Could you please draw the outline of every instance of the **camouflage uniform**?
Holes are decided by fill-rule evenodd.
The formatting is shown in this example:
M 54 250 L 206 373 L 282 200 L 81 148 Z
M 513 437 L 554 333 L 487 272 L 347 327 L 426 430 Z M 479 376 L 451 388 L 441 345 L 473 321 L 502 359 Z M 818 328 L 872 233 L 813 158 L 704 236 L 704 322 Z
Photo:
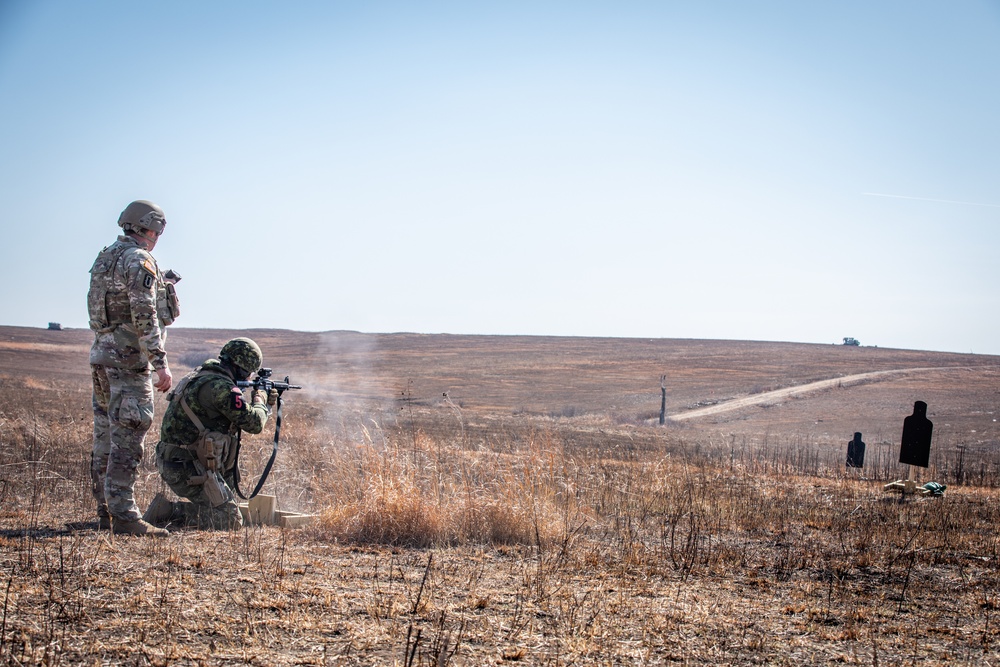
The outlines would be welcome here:
M 133 488 L 142 457 L 144 436 L 153 422 L 153 396 L 150 369 L 163 369 L 168 366 L 164 346 L 167 325 L 171 324 L 179 311 L 173 287 L 165 281 L 153 257 L 132 237 L 124 234 L 99 254 L 92 268 L 88 304 L 91 328 L 96 332 L 90 354 L 93 382 L 94 435 L 91 468 L 93 492 L 102 521 L 110 515 L 125 521 L 137 520 L 142 516 L 134 501 Z
M 161 519 L 167 522 L 175 521 L 200 527 L 220 529 L 239 529 L 243 521 L 234 492 L 238 474 L 236 457 L 240 430 L 255 434 L 263 431 L 269 412 L 265 402 L 267 393 L 256 394 L 252 404 L 247 403 L 230 370 L 218 360 L 210 359 L 182 380 L 169 396 L 170 403 L 164 415 L 156 452 L 157 467 L 163 479 L 175 494 L 192 502 L 174 502 L 168 516 Z M 205 491 L 205 484 L 198 479 L 204 472 L 198 469 L 197 445 L 202 433 L 186 412 L 183 405 L 184 401 L 206 431 L 230 435 L 229 445 L 221 457 L 219 479 L 225 501 L 214 508 Z

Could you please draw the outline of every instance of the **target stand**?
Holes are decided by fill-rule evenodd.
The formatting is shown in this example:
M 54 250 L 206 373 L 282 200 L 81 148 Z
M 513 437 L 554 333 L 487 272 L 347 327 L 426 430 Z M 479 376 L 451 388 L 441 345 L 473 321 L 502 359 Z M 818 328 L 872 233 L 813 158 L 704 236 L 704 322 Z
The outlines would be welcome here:
M 298 528 L 309 524 L 315 519 L 315 515 L 286 511 L 276 510 L 276 496 L 257 495 L 245 503 L 240 503 L 239 507 L 245 524 L 252 525 L 271 525 L 286 528 Z

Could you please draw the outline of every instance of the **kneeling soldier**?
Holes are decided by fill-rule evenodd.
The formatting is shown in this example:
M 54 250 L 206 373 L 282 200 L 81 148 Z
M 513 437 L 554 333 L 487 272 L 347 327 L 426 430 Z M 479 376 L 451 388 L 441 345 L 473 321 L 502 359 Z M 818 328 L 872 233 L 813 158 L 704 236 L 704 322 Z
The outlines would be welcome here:
M 247 338 L 237 338 L 227 342 L 221 349 L 218 360 L 210 359 L 180 381 L 175 390 L 168 395 L 170 401 L 162 421 L 159 443 L 156 448 L 156 464 L 163 480 L 180 497 L 189 501 L 171 502 L 162 494 L 157 494 L 144 515 L 144 520 L 153 524 L 177 523 L 215 529 L 238 529 L 244 523 L 234 493 L 237 480 L 237 451 L 240 431 L 261 433 L 278 393 L 252 390 L 250 405 L 246 403 L 237 382 L 246 380 L 261 367 L 263 359 L 259 345 Z

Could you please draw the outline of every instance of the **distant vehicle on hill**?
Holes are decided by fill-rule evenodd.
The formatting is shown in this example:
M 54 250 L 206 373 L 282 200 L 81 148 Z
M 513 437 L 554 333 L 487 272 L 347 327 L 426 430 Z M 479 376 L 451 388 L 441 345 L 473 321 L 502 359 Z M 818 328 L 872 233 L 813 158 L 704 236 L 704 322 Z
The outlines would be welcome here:
M 852 337 L 843 337 L 843 345 L 850 346 L 860 346 L 860 342 L 856 339 Z

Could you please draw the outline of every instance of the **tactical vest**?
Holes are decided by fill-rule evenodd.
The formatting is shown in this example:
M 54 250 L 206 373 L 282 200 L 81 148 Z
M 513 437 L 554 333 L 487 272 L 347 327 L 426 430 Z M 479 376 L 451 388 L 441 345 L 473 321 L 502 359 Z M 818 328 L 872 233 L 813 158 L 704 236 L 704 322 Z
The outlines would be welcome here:
M 209 430 L 191 408 L 186 397 L 195 395 L 211 377 L 222 377 L 231 381 L 230 377 L 223 372 L 199 366 L 183 378 L 167 396 L 171 404 L 178 402 L 188 418 L 200 433 L 194 442 L 185 444 L 174 443 L 174 446 L 190 451 L 207 470 L 223 473 L 235 466 L 237 451 L 236 445 L 239 429 L 235 424 L 231 424 L 227 433 Z
M 116 268 L 129 246 L 120 244 L 115 244 L 102 249 L 90 271 L 91 275 L 90 289 L 88 293 L 89 325 L 92 330 L 101 333 L 111 332 L 120 324 L 131 323 L 131 310 L 127 291 L 124 284 L 124 280 L 116 281 Z
M 91 269 L 91 282 L 88 294 L 89 327 L 97 333 L 109 333 L 120 325 L 132 323 L 131 312 L 127 283 L 127 267 L 122 265 L 123 257 L 128 250 L 138 247 L 121 243 L 117 243 L 103 249 Z M 157 316 L 162 326 L 170 326 L 180 314 L 179 302 L 174 285 L 164 281 L 157 266 L 155 279 L 156 283 L 156 306 Z

